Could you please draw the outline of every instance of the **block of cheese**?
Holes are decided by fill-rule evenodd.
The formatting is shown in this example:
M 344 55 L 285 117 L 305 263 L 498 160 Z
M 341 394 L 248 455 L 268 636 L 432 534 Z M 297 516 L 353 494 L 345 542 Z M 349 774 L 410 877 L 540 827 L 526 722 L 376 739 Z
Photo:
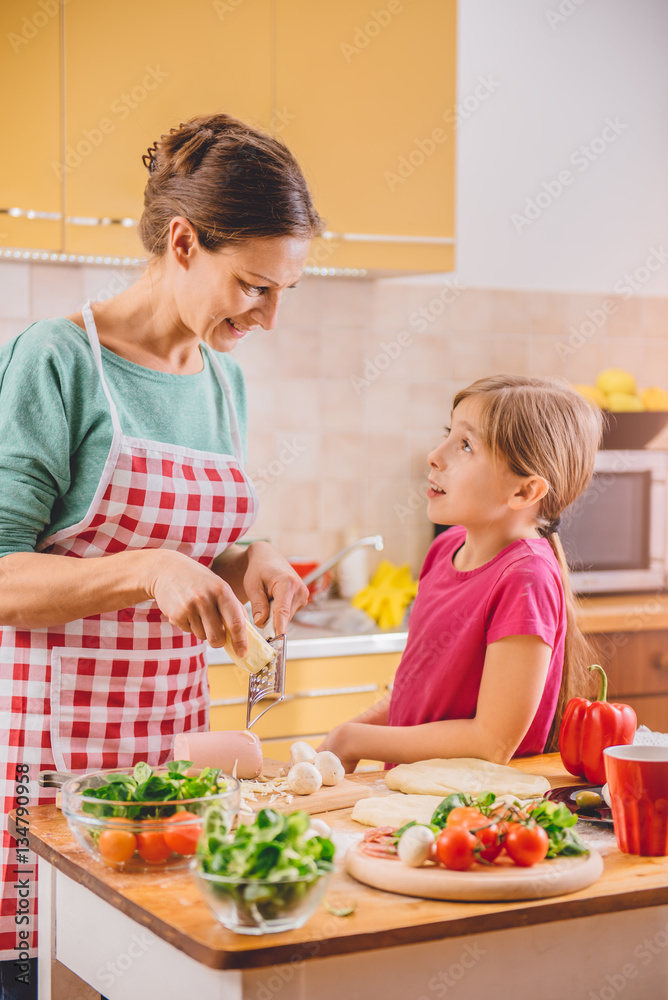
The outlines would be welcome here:
M 245 658 L 240 658 L 234 650 L 231 639 L 228 637 L 223 647 L 228 655 L 236 665 L 245 669 L 252 673 L 256 673 L 275 660 L 277 656 L 277 652 L 260 634 L 248 620 L 246 624 L 248 641 L 248 652 Z
M 233 774 L 242 779 L 254 779 L 261 773 L 263 765 L 263 756 L 259 736 L 247 730 L 242 731 L 228 731 L 183 733 L 176 736 L 174 741 L 173 756 L 174 760 L 190 760 L 196 768 L 210 767 L 219 768 L 226 774 Z

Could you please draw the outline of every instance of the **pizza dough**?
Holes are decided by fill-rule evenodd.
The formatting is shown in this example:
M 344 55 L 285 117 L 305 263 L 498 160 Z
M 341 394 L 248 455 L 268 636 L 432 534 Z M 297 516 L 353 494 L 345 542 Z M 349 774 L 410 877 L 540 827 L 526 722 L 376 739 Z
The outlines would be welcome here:
M 413 795 L 438 796 L 441 800 L 453 792 L 464 792 L 475 795 L 485 792 L 492 792 L 498 795 L 510 794 L 521 799 L 526 799 L 543 796 L 550 788 L 550 782 L 542 776 L 532 775 L 509 766 L 496 764 L 476 758 L 454 758 L 450 759 L 435 759 L 409 764 L 401 764 L 391 769 L 386 776 L 386 783 L 390 789 Z
M 398 793 L 358 800 L 353 809 L 351 818 L 358 823 L 373 827 L 386 826 L 398 828 L 411 821 L 415 821 L 421 824 L 428 824 L 435 810 L 442 800 L 444 796 L 436 795 L 414 795 Z

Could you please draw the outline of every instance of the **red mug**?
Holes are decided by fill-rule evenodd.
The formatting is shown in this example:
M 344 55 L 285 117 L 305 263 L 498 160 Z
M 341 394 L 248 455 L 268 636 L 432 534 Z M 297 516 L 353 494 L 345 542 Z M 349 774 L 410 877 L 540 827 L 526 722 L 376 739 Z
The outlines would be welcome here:
M 622 745 L 608 747 L 603 750 L 616 839 L 620 850 L 628 854 L 646 856 L 668 856 L 668 747 Z

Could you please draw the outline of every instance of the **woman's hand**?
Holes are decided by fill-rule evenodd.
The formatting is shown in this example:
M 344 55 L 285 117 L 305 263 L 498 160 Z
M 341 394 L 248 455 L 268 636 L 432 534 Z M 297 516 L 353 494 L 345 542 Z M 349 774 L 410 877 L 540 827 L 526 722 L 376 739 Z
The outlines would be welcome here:
M 230 635 L 236 654 L 242 657 L 248 653 L 245 610 L 235 595 L 230 585 L 209 569 L 184 554 L 170 550 L 156 550 L 148 568 L 144 587 L 148 596 L 153 599 L 170 623 L 215 647 L 222 647 Z
M 260 626 L 266 622 L 269 612 L 269 601 L 273 599 L 273 624 L 275 635 L 281 635 L 286 631 L 288 623 L 296 612 L 307 604 L 309 594 L 308 589 L 286 559 L 269 543 L 259 541 L 249 544 L 247 551 L 247 567 L 243 577 L 243 587 L 251 604 L 253 621 Z

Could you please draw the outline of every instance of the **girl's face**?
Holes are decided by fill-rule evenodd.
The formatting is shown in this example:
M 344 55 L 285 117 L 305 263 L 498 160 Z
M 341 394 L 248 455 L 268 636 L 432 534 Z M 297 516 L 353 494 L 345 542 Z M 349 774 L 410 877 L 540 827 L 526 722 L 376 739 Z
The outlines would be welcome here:
M 230 352 L 246 334 L 257 327 L 270 331 L 276 326 L 278 309 L 284 290 L 295 287 L 301 276 L 311 241 L 293 237 L 281 237 L 248 241 L 236 248 L 213 253 L 204 252 L 197 242 L 188 244 L 187 233 L 173 243 L 169 271 L 173 280 L 173 293 L 180 323 L 216 350 Z
M 508 502 L 522 481 L 512 472 L 501 459 L 495 461 L 489 448 L 482 442 L 480 404 L 474 395 L 462 401 L 452 413 L 451 426 L 443 442 L 427 456 L 431 469 L 429 477 L 430 488 L 427 492 L 429 518 L 437 524 L 462 525 L 471 528 L 488 527 L 509 511 Z

